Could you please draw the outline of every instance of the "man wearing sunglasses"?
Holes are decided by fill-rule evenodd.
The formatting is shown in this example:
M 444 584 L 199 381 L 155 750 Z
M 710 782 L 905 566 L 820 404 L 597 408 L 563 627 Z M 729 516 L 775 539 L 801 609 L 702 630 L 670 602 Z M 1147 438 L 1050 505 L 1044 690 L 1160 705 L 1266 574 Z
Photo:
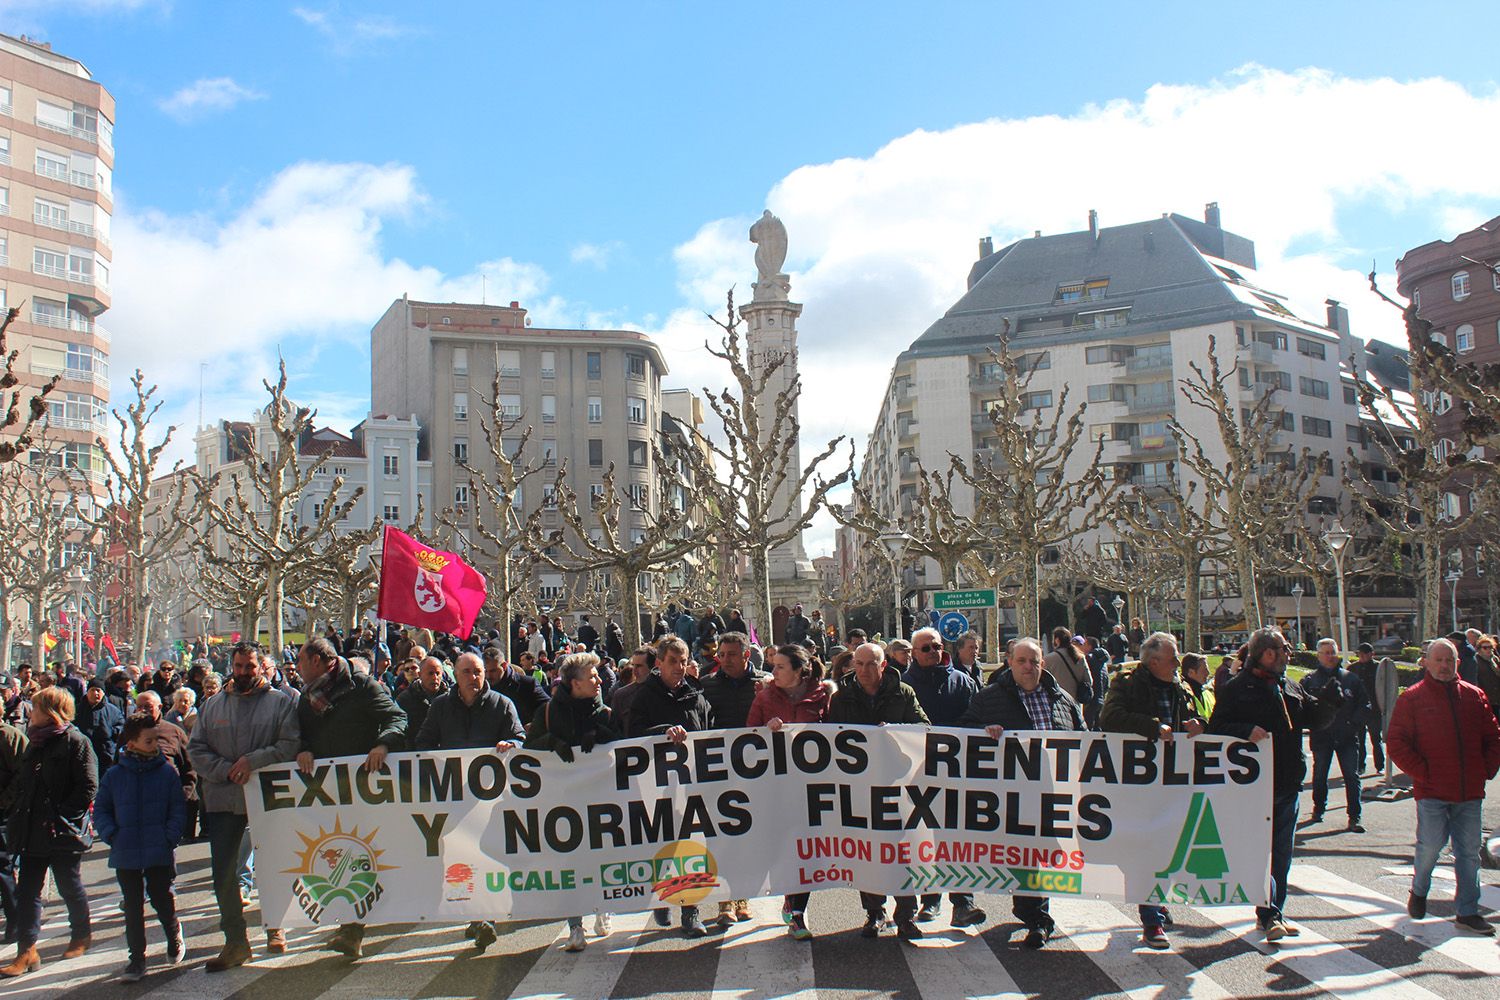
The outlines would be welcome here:
M 977 690 L 974 680 L 966 673 L 954 667 L 944 649 L 941 636 L 936 629 L 926 628 L 916 632 L 912 639 L 912 663 L 901 678 L 913 689 L 924 713 L 934 726 L 958 726 Z M 961 927 L 981 924 L 987 919 L 984 911 L 974 906 L 972 893 L 951 893 L 949 897 L 954 909 L 951 922 L 954 927 Z M 935 920 L 940 910 L 941 893 L 931 893 L 922 895 L 921 908 L 916 918 L 919 923 Z

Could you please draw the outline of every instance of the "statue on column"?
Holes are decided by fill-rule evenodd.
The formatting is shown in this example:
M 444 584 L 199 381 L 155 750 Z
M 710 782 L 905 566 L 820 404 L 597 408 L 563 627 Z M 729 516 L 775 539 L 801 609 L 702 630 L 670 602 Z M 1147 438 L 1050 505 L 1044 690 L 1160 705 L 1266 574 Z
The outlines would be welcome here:
M 773 283 L 781 273 L 787 254 L 787 234 L 784 224 L 767 209 L 749 230 L 749 240 L 757 245 L 755 259 L 760 281 Z

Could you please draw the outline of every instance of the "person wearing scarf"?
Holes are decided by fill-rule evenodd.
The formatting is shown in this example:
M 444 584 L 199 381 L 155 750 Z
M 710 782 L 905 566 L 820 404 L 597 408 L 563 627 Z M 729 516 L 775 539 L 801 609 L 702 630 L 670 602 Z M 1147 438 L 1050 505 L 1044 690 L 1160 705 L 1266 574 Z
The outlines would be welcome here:
M 88 898 L 81 879 L 81 857 L 92 844 L 88 814 L 98 789 L 98 771 L 90 740 L 71 725 L 76 710 L 71 693 L 60 685 L 39 690 L 33 698 L 27 749 L 13 785 L 13 804 L 6 824 L 6 845 L 20 860 L 17 888 L 18 948 L 16 959 L 0 970 L 0 976 L 14 979 L 41 966 L 36 945 L 40 934 L 42 911 L 41 891 L 49 869 L 68 912 L 71 934 L 63 959 L 82 957 L 91 944 L 91 919 Z

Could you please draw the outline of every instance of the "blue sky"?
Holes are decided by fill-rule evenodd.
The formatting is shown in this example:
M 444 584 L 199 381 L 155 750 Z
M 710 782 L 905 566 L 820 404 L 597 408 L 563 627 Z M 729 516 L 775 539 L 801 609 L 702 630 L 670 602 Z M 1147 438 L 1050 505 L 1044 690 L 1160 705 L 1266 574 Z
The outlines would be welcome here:
M 1080 229 L 1092 207 L 1109 226 L 1220 201 L 1227 227 L 1258 241 L 1264 283 L 1290 294 L 1314 318 L 1329 295 L 1350 302 L 1358 333 L 1390 336 L 1395 324 L 1360 297 L 1359 276 L 1374 261 L 1387 272 L 1402 250 L 1500 214 L 1500 110 L 1493 52 L 1500 14 L 1492 5 L 1290 4 L 1232 8 L 1196 3 L 1037 5 L 1033 4 L 303 3 L 0 0 L 0 31 L 35 35 L 85 63 L 118 99 L 114 343 L 118 369 L 140 363 L 173 394 L 179 420 L 194 422 L 200 361 L 211 366 L 210 416 L 241 416 L 278 349 L 290 360 L 298 393 L 344 427 L 362 416 L 368 396 L 367 327 L 404 290 L 418 297 L 520 299 L 542 323 L 632 326 L 658 334 L 682 383 L 698 387 L 714 377 L 703 361 L 701 312 L 754 278 L 745 227 L 768 203 L 789 225 L 794 297 L 808 304 L 802 323 L 809 437 L 849 433 L 862 445 L 893 357 L 958 295 L 978 237 Z M 1451 141 L 1466 145 L 1466 159 L 1441 152 Z

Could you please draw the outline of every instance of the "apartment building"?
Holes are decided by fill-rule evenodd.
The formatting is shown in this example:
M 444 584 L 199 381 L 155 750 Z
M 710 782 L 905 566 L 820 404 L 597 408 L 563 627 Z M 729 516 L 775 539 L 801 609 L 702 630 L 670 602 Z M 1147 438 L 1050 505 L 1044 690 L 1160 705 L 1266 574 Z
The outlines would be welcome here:
M 0 34 L 0 307 L 19 306 L 20 314 L 10 327 L 11 346 L 20 352 L 16 369 L 24 384 L 38 386 L 62 376 L 49 398 L 48 435 L 65 460 L 98 486 L 103 481 L 103 464 L 93 440 L 105 430 L 109 396 L 109 335 L 100 318 L 110 305 L 110 293 L 114 99 L 80 62 L 52 51 L 48 44 Z
M 968 292 L 898 357 L 865 455 L 863 475 L 885 510 L 910 516 L 918 497 L 917 468 L 946 469 L 951 454 L 972 462 L 994 457 L 990 404 L 1004 388 L 1003 375 L 991 352 L 1008 322 L 1011 353 L 1032 376 L 1027 404 L 1044 410 L 1086 402 L 1087 446 L 1072 454 L 1066 474 L 1082 478 L 1102 441 L 1101 461 L 1134 484 L 1148 488 L 1190 479 L 1167 427 L 1171 418 L 1224 459 L 1213 415 L 1188 403 L 1179 385 L 1195 364 L 1207 371 L 1211 340 L 1223 369 L 1235 368 L 1230 391 L 1246 416 L 1268 392 L 1285 461 L 1295 462 L 1304 449 L 1332 456 L 1320 466 L 1319 495 L 1309 504 L 1308 517 L 1331 517 L 1341 510 L 1339 466 L 1348 448 L 1365 439 L 1353 388 L 1341 383 L 1341 360 L 1365 346 L 1349 333 L 1346 310 L 1331 300 L 1323 323 L 1295 316 L 1284 297 L 1256 283 L 1254 243 L 1222 228 L 1217 204 L 1209 204 L 1202 220 L 1175 215 L 1103 229 L 1090 211 L 1088 230 L 1020 240 L 998 250 L 985 238 L 968 277 Z M 1202 583 L 1206 620 L 1225 626 L 1240 616 L 1236 577 L 1227 567 L 1206 573 Z M 940 581 L 936 565 L 909 570 L 908 588 L 935 589 Z M 1280 618 L 1293 615 L 1290 596 L 1274 595 L 1271 611 Z M 1085 548 L 1115 544 L 1107 528 L 1081 541 Z M 963 512 L 973 511 L 973 497 L 962 492 L 954 500 Z

